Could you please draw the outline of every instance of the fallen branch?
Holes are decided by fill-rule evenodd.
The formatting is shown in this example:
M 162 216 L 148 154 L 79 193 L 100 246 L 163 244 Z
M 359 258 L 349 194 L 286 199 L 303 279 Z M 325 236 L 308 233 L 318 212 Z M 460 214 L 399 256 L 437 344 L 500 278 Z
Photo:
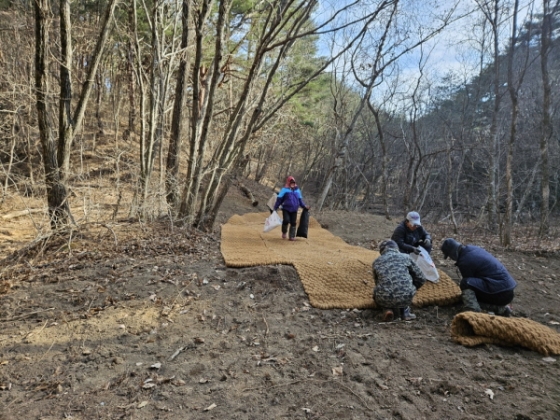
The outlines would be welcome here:
M 20 315 L 16 317 L 10 318 L 0 319 L 0 322 L 7 322 L 19 320 L 23 319 L 45 312 L 51 311 L 55 309 L 56 308 L 48 308 L 48 309 L 37 311 L 32 312 L 25 314 Z
M 28 209 L 20 211 L 19 211 L 6 214 L 6 215 L 1 216 L 2 219 L 6 220 L 15 218 L 31 214 L 36 213 L 46 212 L 46 209 Z
M 181 348 L 177 349 L 169 359 L 169 361 L 171 361 L 175 359 L 186 347 L 179 347 Z
M 251 191 L 246 187 L 243 184 L 239 183 L 238 185 L 241 191 L 251 200 L 252 204 L 253 208 L 254 207 L 258 206 L 258 201 L 256 200 L 255 199 Z

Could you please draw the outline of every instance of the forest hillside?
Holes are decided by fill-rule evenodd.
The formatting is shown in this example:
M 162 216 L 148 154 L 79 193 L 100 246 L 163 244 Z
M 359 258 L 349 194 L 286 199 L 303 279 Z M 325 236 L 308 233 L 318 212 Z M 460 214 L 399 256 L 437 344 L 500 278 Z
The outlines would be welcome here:
M 514 239 L 518 232 L 547 244 L 557 236 L 559 152 L 558 85 L 560 57 L 558 53 L 559 5 L 549 1 L 499 2 L 446 5 L 436 3 L 419 7 L 414 1 L 333 3 L 300 0 L 286 3 L 280 0 L 264 3 L 243 0 L 163 2 L 79 1 L 0 1 L 0 206 L 16 193 L 45 202 L 52 230 L 66 227 L 94 208 L 96 184 L 110 182 L 114 186 L 109 199 L 114 219 L 122 214 L 147 221 L 165 217 L 211 232 L 223 200 L 241 177 L 278 188 L 287 174 L 295 175 L 302 187 L 316 196 L 316 209 L 356 210 L 402 216 L 413 208 L 435 221 L 447 221 L 458 235 L 464 222 L 496 237 L 500 244 L 513 249 L 527 242 Z M 81 202 L 82 211 L 68 205 L 76 197 L 92 197 Z M 453 60 L 452 70 L 440 70 L 440 66 Z
M 459 283 L 457 270 L 438 250 L 446 236 L 484 247 L 502 261 L 518 283 L 513 304 L 514 319 L 535 322 L 557 334 L 560 322 L 559 125 L 559 3 L 550 1 L 425 2 L 401 1 L 318 2 L 311 0 L 98 1 L 0 0 L 0 404 L 1 419 L 162 419 L 207 418 L 500 419 L 559 419 L 559 357 L 521 347 L 490 344 L 464 348 L 451 338 L 451 325 L 461 310 L 461 304 L 413 308 L 419 319 L 413 322 L 379 323 L 377 311 L 351 308 L 323 310 L 312 307 L 294 268 L 284 265 L 227 268 L 220 251 L 221 227 L 235 214 L 267 211 L 265 203 L 289 174 L 295 177 L 320 226 L 352 245 L 374 250 L 410 210 L 418 210 L 435 241 L 435 265 Z M 313 237 L 286 245 L 313 245 Z

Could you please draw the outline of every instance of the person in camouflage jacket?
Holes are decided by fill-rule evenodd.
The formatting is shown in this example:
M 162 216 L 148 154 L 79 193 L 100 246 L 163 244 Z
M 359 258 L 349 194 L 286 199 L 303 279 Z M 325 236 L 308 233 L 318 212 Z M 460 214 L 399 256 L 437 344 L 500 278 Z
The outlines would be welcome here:
M 410 312 L 410 306 L 417 291 L 427 280 L 421 270 L 414 261 L 412 261 L 408 255 L 400 253 L 397 243 L 391 240 L 385 240 L 379 246 L 380 256 L 373 262 L 373 272 L 375 283 L 375 287 L 373 293 L 374 300 L 377 306 L 384 309 L 383 317 L 383 321 L 389 322 L 396 318 L 401 318 L 404 320 L 411 320 L 417 317 Z

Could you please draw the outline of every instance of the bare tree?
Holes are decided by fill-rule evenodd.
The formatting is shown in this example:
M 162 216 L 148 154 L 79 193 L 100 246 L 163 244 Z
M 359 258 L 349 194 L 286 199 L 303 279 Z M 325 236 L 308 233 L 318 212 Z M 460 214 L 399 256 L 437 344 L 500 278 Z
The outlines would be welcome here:
M 140 172 L 138 182 L 138 188 L 135 195 L 137 207 L 130 209 L 134 212 L 138 211 L 141 217 L 146 217 L 148 209 L 158 209 L 147 202 L 148 198 L 153 196 L 151 192 L 152 184 L 151 180 L 157 156 L 160 160 L 160 187 L 164 188 L 165 169 L 163 153 L 166 118 L 170 97 L 169 93 L 172 78 L 176 69 L 176 60 L 179 55 L 178 51 L 180 44 L 177 34 L 182 28 L 178 2 L 170 3 L 158 1 L 151 3 L 151 9 L 147 3 L 134 0 L 131 4 L 132 11 L 129 15 L 130 25 L 130 31 L 129 35 L 132 41 L 134 62 L 134 78 L 138 86 L 140 111 L 139 147 Z M 145 21 L 138 22 L 143 17 Z M 177 145 L 173 142 L 172 147 Z
M 203 168 L 202 164 L 207 146 L 208 137 L 214 103 L 214 96 L 219 79 L 219 71 L 223 54 L 223 38 L 226 15 L 230 4 L 226 1 L 220 1 L 218 23 L 216 27 L 217 34 L 214 46 L 214 52 L 212 74 L 208 74 L 209 69 L 205 68 L 203 64 L 203 44 L 205 27 L 213 6 L 214 0 L 203 0 L 194 11 L 195 53 L 192 72 L 192 109 L 190 121 L 190 135 L 188 165 L 187 174 L 179 210 L 179 217 L 184 219 L 189 218 L 194 221 Z
M 319 199 L 317 205 L 319 212 L 322 208 L 325 200 L 332 186 L 333 182 L 338 170 L 344 162 L 344 158 L 347 154 L 348 142 L 356 124 L 361 117 L 362 111 L 369 102 L 372 90 L 378 82 L 378 78 L 386 67 L 380 64 L 388 35 L 397 11 L 399 2 L 395 1 L 384 5 L 383 9 L 379 8 L 375 11 L 377 15 L 384 11 L 386 6 L 388 10 L 388 18 L 385 24 L 373 57 L 373 64 L 370 65 L 371 70 L 367 78 L 360 76 L 356 70 L 357 64 L 352 63 L 352 67 L 354 75 L 364 89 L 362 96 L 348 124 L 344 127 L 340 126 L 336 127 L 336 133 L 335 142 L 338 146 L 332 166 L 329 170 Z M 340 124 L 344 123 L 341 118 L 334 119 Z M 335 108 L 335 115 L 338 113 Z
M 391 220 L 390 216 L 388 194 L 387 188 L 389 180 L 389 159 L 385 137 L 384 128 L 380 120 L 379 109 L 374 108 L 371 102 L 368 99 L 367 105 L 374 117 L 377 130 L 377 133 L 382 151 L 382 160 L 381 164 L 382 166 L 381 189 L 381 195 L 383 202 L 384 213 L 387 220 Z
M 454 182 L 458 175 L 453 176 L 453 160 L 452 156 L 453 143 L 453 139 L 449 139 L 446 143 L 447 149 L 446 148 L 447 174 L 447 200 L 452 224 L 454 233 L 457 234 L 458 232 L 458 226 L 457 221 L 455 216 L 453 196 L 454 191 L 457 184 Z
M 288 101 L 321 73 L 336 57 L 327 59 L 321 67 L 303 80 L 292 85 L 277 99 L 269 98 L 269 92 L 273 84 L 274 78 L 286 55 L 297 40 L 336 30 L 332 26 L 333 16 L 315 27 L 309 28 L 310 15 L 316 5 L 314 0 L 288 1 L 276 0 L 270 3 L 259 16 L 260 21 L 251 27 L 254 38 L 250 42 L 248 70 L 229 113 L 225 128 L 208 164 L 204 168 L 203 161 L 207 147 L 209 129 L 213 122 L 212 111 L 223 66 L 224 32 L 223 28 L 229 1 L 219 1 L 212 65 L 204 75 L 208 83 L 201 106 L 201 116 L 191 116 L 192 121 L 201 120 L 197 130 L 191 129 L 191 152 L 188 172 L 179 213 L 181 218 L 205 230 L 212 226 L 219 207 L 232 181 L 245 167 L 245 148 L 249 141 Z M 361 26 L 358 35 L 345 46 L 338 56 L 352 46 L 364 33 L 375 18 L 375 13 L 369 13 L 351 23 Z M 358 1 L 337 8 L 335 17 L 347 10 L 357 7 Z M 193 80 L 193 89 L 198 85 Z M 193 78 L 196 73 L 193 65 Z
M 487 1 L 479 0 L 475 0 L 479 8 L 483 14 L 486 22 L 490 25 L 490 29 L 492 37 L 493 71 L 493 109 L 489 133 L 490 148 L 488 170 L 488 194 L 487 199 L 488 221 L 490 229 L 495 229 L 497 225 L 498 209 L 498 192 L 499 156 L 499 138 L 500 134 L 498 124 L 499 113 L 502 105 L 502 92 L 500 88 L 500 51 L 499 47 L 500 43 L 500 28 L 502 11 L 500 4 L 500 0 L 493 0 Z
M 61 172 L 57 161 L 56 144 L 50 124 L 48 106 L 50 89 L 47 71 L 48 65 L 48 55 L 50 20 L 50 0 L 38 0 L 34 2 L 36 47 L 35 54 L 35 81 L 37 114 L 40 138 L 42 147 L 49 215 L 53 229 L 62 224 L 66 223 L 71 217 L 69 206 L 67 200 L 67 188 L 61 177 Z
M 47 71 L 49 64 L 50 0 L 41 0 L 34 3 L 36 52 L 35 53 L 35 82 L 37 102 L 37 111 L 47 190 L 47 197 L 51 226 L 55 228 L 60 225 L 69 222 L 72 218 L 68 202 L 67 181 L 70 168 L 70 154 L 71 146 L 76 130 L 81 126 L 94 78 L 110 29 L 110 20 L 118 0 L 112 0 L 107 7 L 100 33 L 88 70 L 88 76 L 80 94 L 78 104 L 74 112 L 71 111 L 72 89 L 71 70 L 73 60 L 71 38 L 70 1 L 66 0 L 60 0 L 60 29 L 61 51 L 60 74 L 59 136 L 58 143 L 54 139 L 49 115 L 50 91 Z
M 525 59 L 516 75 L 514 75 L 514 58 L 517 45 L 517 34 L 518 28 L 517 24 L 519 4 L 519 0 L 515 0 L 512 15 L 512 33 L 510 43 L 510 47 L 507 56 L 508 63 L 507 84 L 512 107 L 511 114 L 509 140 L 507 145 L 506 168 L 505 172 L 506 192 L 506 207 L 504 220 L 502 230 L 502 245 L 507 246 L 511 246 L 511 233 L 513 222 L 513 160 L 514 146 L 517 139 L 517 128 L 519 112 L 519 91 L 527 68 L 528 54 L 528 48 Z
M 72 83 L 71 72 L 73 60 L 72 43 L 72 31 L 70 15 L 70 0 L 60 0 L 60 23 L 61 45 L 60 83 L 61 87 L 59 113 L 59 134 L 57 160 L 61 170 L 61 178 L 63 182 L 67 182 L 70 169 L 70 156 L 71 146 L 76 132 L 81 127 L 88 101 L 95 81 L 95 77 L 111 28 L 110 23 L 118 0 L 111 0 L 107 6 L 96 46 L 88 64 L 88 73 L 80 94 L 76 109 L 72 112 L 71 106 L 72 98 Z
M 558 12 L 560 8 L 560 0 L 554 3 L 550 0 L 543 0 L 543 13 L 541 30 L 540 55 L 540 64 L 543 87 L 542 102 L 542 124 L 540 138 L 540 147 L 541 175 L 540 179 L 541 189 L 541 203 L 540 216 L 539 235 L 547 234 L 549 227 L 548 219 L 549 221 L 550 183 L 549 144 L 553 131 L 553 123 L 551 115 L 552 90 L 550 81 L 548 60 L 551 48 L 552 34 L 552 19 Z
M 180 153 L 182 144 L 183 126 L 183 120 L 187 83 L 189 75 L 189 63 L 190 55 L 187 51 L 189 44 L 190 18 L 190 0 L 182 0 L 182 33 L 180 51 L 179 66 L 176 81 L 171 127 L 171 131 L 166 166 L 167 175 L 166 177 L 167 203 L 176 208 L 179 199 L 178 184 Z
M 387 20 L 382 21 L 377 29 L 375 38 L 371 40 L 371 44 L 365 44 L 365 38 L 361 40 L 352 54 L 354 58 L 351 63 L 353 75 L 362 87 L 361 99 L 348 123 L 345 127 L 337 127 L 337 136 L 339 136 L 337 156 L 329 170 L 320 198 L 317 205 L 320 211 L 322 207 L 330 189 L 334 178 L 343 161 L 339 158 L 345 157 L 348 145 L 356 124 L 361 117 L 361 113 L 365 108 L 375 87 L 379 85 L 384 73 L 394 65 L 400 58 L 424 44 L 447 26 L 453 15 L 454 11 L 453 7 L 441 18 L 441 22 L 434 28 L 425 33 L 421 32 L 419 38 L 407 44 L 403 43 L 402 38 L 398 36 L 393 37 L 393 31 L 399 32 L 403 29 L 394 27 L 399 9 L 399 0 L 385 4 L 380 4 L 375 12 Z M 361 54 L 361 60 L 356 59 Z M 416 164 L 416 169 L 412 168 L 414 172 L 418 169 Z M 365 73 L 363 69 L 370 69 Z
M 420 56 L 418 62 L 418 75 L 410 96 L 409 115 L 407 119 L 409 127 L 409 135 L 403 135 L 403 141 L 406 147 L 408 163 L 406 173 L 405 184 L 403 198 L 403 213 L 405 214 L 413 208 L 421 211 L 418 201 L 414 199 L 413 195 L 414 190 L 418 188 L 422 166 L 425 162 L 425 158 L 423 149 L 421 145 L 422 136 L 420 132 L 419 121 L 423 111 L 424 105 L 422 97 L 424 90 L 422 84 L 425 76 L 424 71 L 425 63 L 424 52 L 422 46 L 420 46 Z M 425 191 L 425 189 L 420 188 L 419 191 Z M 420 193 L 417 198 L 420 198 Z

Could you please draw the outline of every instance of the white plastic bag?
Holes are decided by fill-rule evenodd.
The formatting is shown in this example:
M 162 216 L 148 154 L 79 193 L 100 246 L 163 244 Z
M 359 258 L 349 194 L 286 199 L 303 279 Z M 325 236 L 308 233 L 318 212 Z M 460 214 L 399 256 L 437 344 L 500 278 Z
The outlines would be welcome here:
M 282 221 L 280 217 L 276 211 L 273 211 L 269 217 L 265 220 L 264 228 L 264 232 L 268 232 L 272 230 L 276 227 L 281 225 Z
M 430 281 L 434 283 L 438 283 L 439 279 L 439 274 L 431 257 L 427 250 L 420 246 L 418 246 L 421 252 L 418 256 L 414 253 L 409 254 L 411 259 L 417 264 L 424 274 L 426 278 Z

